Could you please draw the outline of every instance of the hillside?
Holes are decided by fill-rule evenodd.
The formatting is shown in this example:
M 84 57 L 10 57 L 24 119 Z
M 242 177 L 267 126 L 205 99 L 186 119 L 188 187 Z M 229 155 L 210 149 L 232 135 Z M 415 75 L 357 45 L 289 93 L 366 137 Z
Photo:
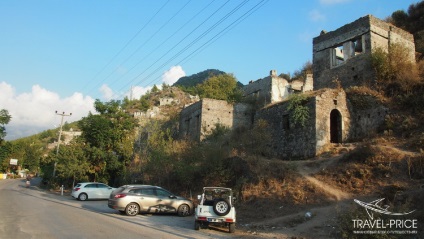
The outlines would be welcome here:
M 181 86 L 186 88 L 193 87 L 197 85 L 202 83 L 211 77 L 223 74 L 227 74 L 224 72 L 219 70 L 213 69 L 209 69 L 204 71 L 188 76 L 181 77 L 178 81 L 173 84 L 173 86 Z
M 277 161 L 266 159 L 257 160 L 256 165 L 257 173 L 264 176 L 257 185 L 248 187 L 243 196 L 243 202 L 239 204 L 239 227 L 244 233 L 262 238 L 356 238 L 352 231 L 352 220 L 357 218 L 364 219 L 368 217 L 365 210 L 355 203 L 354 199 L 369 201 L 381 198 L 385 198 L 384 204 L 390 205 L 390 211 L 415 211 L 412 217 L 420 222 L 424 219 L 424 206 L 421 201 L 424 196 L 422 188 L 424 184 L 424 156 L 422 152 L 418 152 L 405 148 L 410 142 L 391 137 L 379 137 L 369 141 L 352 144 L 336 145 L 326 154 L 308 160 L 294 161 Z M 418 236 L 423 232 L 423 228 L 419 227 Z M 307 212 L 311 213 L 312 217 L 304 217 Z M 265 171 L 272 173 L 265 176 Z M 271 174 L 278 171 L 278 175 Z

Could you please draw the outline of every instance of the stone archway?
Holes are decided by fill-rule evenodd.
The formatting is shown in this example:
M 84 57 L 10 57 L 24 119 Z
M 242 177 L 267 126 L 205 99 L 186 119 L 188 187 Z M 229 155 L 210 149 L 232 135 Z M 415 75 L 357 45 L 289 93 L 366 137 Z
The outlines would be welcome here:
M 337 109 L 333 109 L 330 114 L 330 142 L 333 143 L 342 143 L 342 118 L 341 114 Z

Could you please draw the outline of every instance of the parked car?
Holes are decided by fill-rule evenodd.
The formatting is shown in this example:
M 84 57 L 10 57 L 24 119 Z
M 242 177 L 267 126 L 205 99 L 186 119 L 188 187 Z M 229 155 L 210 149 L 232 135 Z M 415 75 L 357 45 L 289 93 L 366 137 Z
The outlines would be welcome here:
M 112 191 L 117 189 L 102 183 L 94 182 L 83 182 L 81 183 L 77 183 L 73 189 L 71 195 L 75 198 L 79 200 L 84 201 L 90 199 L 108 199 Z
M 230 188 L 216 187 L 204 187 L 202 195 L 198 195 L 199 203 L 195 209 L 195 218 L 194 229 L 198 231 L 201 227 L 206 228 L 211 224 L 217 224 L 228 227 L 230 233 L 235 233 L 236 214 L 236 210 L 234 206 L 235 197 L 233 197 L 232 191 Z
M 135 216 L 140 213 L 176 213 L 180 216 L 187 216 L 192 215 L 194 207 L 193 201 L 176 195 L 158 186 L 144 185 L 124 185 L 113 191 L 110 195 L 108 202 L 109 208 L 115 209 L 129 216 Z

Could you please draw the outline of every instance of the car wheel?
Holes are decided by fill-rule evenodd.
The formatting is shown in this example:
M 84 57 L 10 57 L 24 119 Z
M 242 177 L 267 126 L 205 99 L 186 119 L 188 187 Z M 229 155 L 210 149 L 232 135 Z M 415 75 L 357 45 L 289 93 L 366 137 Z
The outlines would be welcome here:
M 78 198 L 80 201 L 84 201 L 88 199 L 88 197 L 86 193 L 83 193 L 79 194 Z
M 182 204 L 184 205 L 180 205 L 178 209 L 178 215 L 182 217 L 187 216 L 188 216 L 192 213 L 190 213 L 190 207 L 186 204 Z
M 235 223 L 230 223 L 229 226 L 229 233 L 234 233 L 235 231 Z
M 128 204 L 125 210 L 126 215 L 131 216 L 136 216 L 139 212 L 139 208 L 138 204 L 134 203 L 129 203 L 131 204 Z
M 228 201 L 223 199 L 221 199 L 214 202 L 213 209 L 216 215 L 222 216 L 227 215 L 230 211 L 230 205 Z
M 200 222 L 196 220 L 195 221 L 194 228 L 195 230 L 199 230 L 200 228 Z

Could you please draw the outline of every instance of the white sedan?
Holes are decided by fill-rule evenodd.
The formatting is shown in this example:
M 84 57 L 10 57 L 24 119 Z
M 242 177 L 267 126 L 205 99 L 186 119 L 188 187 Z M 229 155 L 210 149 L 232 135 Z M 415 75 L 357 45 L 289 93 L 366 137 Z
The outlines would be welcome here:
M 111 192 L 116 189 L 105 184 L 96 182 L 86 182 L 82 183 L 78 183 L 73 189 L 71 195 L 75 198 L 79 200 L 84 201 L 90 199 L 108 199 L 110 195 Z

